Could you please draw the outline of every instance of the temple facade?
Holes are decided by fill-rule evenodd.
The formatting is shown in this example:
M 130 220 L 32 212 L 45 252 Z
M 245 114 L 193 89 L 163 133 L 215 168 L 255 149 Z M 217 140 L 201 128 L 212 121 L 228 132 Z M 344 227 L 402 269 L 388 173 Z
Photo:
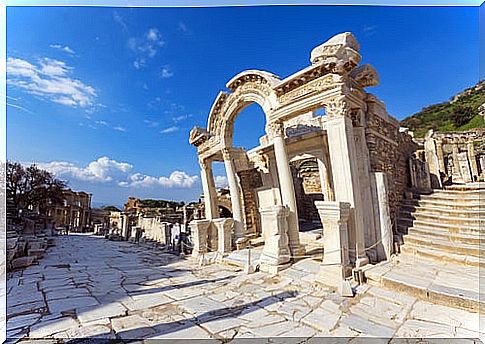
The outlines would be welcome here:
M 301 219 L 322 221 L 324 231 L 324 256 L 318 278 L 345 290 L 343 282 L 350 274 L 368 263 L 388 259 L 392 249 L 392 235 L 404 190 L 410 180 L 408 161 L 417 147 L 409 133 L 400 127 L 399 122 L 387 113 L 384 103 L 365 89 L 379 83 L 378 73 L 371 65 L 359 65 L 361 59 L 359 43 L 350 32 L 336 35 L 311 51 L 309 66 L 283 79 L 265 71 L 247 70 L 233 77 L 226 85 L 228 90 L 218 93 L 210 111 L 206 128 L 195 127 L 190 134 L 189 142 L 197 148 L 204 194 L 205 218 L 191 221 L 195 257 L 209 250 L 217 250 L 222 256 L 236 248 L 243 248 L 250 239 L 261 236 L 264 240 L 264 248 L 259 263 L 261 270 L 276 273 L 304 255 L 305 251 L 299 240 Z M 234 120 L 244 108 L 255 102 L 264 110 L 267 134 L 260 138 L 260 145 L 248 151 L 232 144 Z M 224 163 L 230 191 L 232 218 L 221 218 L 211 164 L 217 161 Z

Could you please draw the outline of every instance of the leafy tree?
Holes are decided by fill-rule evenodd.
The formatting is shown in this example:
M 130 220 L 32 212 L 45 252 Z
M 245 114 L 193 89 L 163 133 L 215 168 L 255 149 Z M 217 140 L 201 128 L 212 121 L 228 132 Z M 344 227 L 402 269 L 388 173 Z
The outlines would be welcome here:
M 40 169 L 34 164 L 26 168 L 18 163 L 7 162 L 6 169 L 6 180 L 7 198 L 18 208 L 23 208 L 35 210 L 44 215 L 49 204 L 61 204 L 64 200 L 63 190 L 66 188 L 66 183 L 53 177 L 53 175 L 47 171 Z
M 471 106 L 467 105 L 461 105 L 461 104 L 454 107 L 453 111 L 452 120 L 457 127 L 464 125 L 470 121 L 475 114 L 474 110 Z
M 102 207 L 103 210 L 108 211 L 115 211 L 120 212 L 121 210 L 114 206 L 106 206 Z

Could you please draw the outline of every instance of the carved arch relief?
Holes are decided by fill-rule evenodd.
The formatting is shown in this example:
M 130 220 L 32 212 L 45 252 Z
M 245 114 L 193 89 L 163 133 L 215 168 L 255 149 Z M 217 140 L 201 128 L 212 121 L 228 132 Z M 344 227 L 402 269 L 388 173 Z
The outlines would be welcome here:
M 207 131 L 215 137 L 215 141 L 219 143 L 221 148 L 228 148 L 232 147 L 232 137 L 233 127 L 235 119 L 242 110 L 249 105 L 255 103 L 261 107 L 266 116 L 266 122 L 269 122 L 269 115 L 273 109 L 278 108 L 278 103 L 276 95 L 273 89 L 274 85 L 280 81 L 278 77 L 268 72 L 251 70 L 243 72 L 235 76 L 226 85 L 232 92 L 220 92 L 214 102 L 209 115 Z

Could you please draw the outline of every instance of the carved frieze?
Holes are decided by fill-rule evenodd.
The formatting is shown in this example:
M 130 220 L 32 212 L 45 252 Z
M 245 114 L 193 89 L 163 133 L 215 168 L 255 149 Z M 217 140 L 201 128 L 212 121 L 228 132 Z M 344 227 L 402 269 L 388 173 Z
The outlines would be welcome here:
M 328 90 L 337 87 L 341 81 L 341 76 L 334 74 L 329 74 L 309 82 L 295 89 L 280 95 L 278 99 L 281 104 L 285 104 L 302 97 L 310 95 L 314 93 Z

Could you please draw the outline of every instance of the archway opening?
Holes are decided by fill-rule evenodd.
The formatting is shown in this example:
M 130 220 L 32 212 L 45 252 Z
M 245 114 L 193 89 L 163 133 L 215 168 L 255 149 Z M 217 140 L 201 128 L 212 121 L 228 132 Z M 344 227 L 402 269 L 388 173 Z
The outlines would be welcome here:
M 234 121 L 233 127 L 232 146 L 244 148 L 247 151 L 260 145 L 260 138 L 266 134 L 265 129 L 266 121 L 266 117 L 263 110 L 258 103 L 252 103 L 239 112 Z

